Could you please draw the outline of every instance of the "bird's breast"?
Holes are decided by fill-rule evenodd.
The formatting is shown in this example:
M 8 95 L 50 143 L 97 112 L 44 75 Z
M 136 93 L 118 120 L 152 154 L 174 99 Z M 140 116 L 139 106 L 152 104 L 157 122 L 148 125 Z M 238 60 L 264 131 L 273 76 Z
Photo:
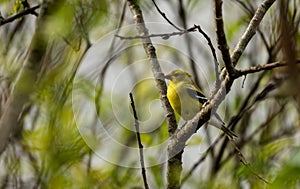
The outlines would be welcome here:
M 202 106 L 201 105 L 198 101 L 190 97 L 190 96 L 187 92 L 186 87 L 183 85 L 177 85 L 176 87 L 173 85 L 168 87 L 167 96 L 170 101 L 170 103 L 175 112 L 181 116 L 184 120 L 189 120 L 193 118 L 200 110 Z

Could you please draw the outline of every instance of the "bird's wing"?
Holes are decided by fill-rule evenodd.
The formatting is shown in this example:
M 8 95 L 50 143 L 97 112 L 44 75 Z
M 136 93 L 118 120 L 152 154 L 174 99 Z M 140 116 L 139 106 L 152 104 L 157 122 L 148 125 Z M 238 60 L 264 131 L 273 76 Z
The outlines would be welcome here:
M 206 103 L 209 100 L 203 95 L 205 94 L 202 94 L 200 90 L 199 90 L 193 86 L 188 86 L 190 87 L 186 87 L 188 93 L 190 97 L 196 99 L 202 104 Z M 215 116 L 219 122 L 218 124 L 211 124 L 214 126 L 222 130 L 228 137 L 232 139 L 233 138 L 238 136 L 232 131 L 229 128 L 225 127 L 225 125 L 220 116 L 216 113 L 215 112 Z
M 185 88 L 187 89 L 187 93 L 188 93 L 190 97 L 196 99 L 202 104 L 206 103 L 208 99 L 199 91 L 197 89 L 190 87 Z

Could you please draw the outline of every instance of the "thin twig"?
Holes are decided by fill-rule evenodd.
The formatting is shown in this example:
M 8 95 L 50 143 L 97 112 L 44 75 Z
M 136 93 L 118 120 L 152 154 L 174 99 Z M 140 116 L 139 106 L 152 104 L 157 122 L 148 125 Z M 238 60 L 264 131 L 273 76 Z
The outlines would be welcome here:
M 189 57 L 189 62 L 191 69 L 192 74 L 194 77 L 195 84 L 200 88 L 201 88 L 201 85 L 198 74 L 197 75 L 196 63 L 194 60 L 194 55 L 192 45 L 192 41 L 190 36 L 188 35 L 184 35 L 184 39 L 186 44 L 187 50 Z M 184 8 L 183 1 L 184 0 L 179 0 L 178 13 L 179 16 L 180 14 L 180 19 L 185 30 L 186 28 L 187 30 L 187 25 L 186 12 Z
M 269 181 L 268 181 L 257 173 L 256 173 L 254 169 L 253 171 L 253 169 L 248 162 L 248 164 L 246 164 L 243 162 L 242 162 L 245 167 L 247 167 L 250 172 L 259 179 L 263 181 L 264 183 L 269 184 Z
M 260 102 L 270 91 L 274 89 L 274 85 L 272 84 L 267 85 L 267 87 L 261 92 L 255 96 L 253 101 L 250 105 L 246 106 L 249 102 L 250 97 L 254 94 L 258 87 L 259 83 L 262 78 L 264 74 L 262 74 L 252 89 L 246 97 L 244 102 L 240 109 L 236 115 L 232 117 L 229 123 L 229 128 L 232 128 L 236 126 L 239 121 L 240 121 L 244 114 L 248 112 Z M 224 150 L 226 147 L 228 140 L 227 140 L 225 141 L 224 141 L 221 147 L 221 149 L 217 157 L 218 163 L 219 164 L 214 165 L 214 170 L 218 169 L 221 165 L 222 164 L 232 156 L 227 156 L 224 161 L 220 163 L 220 161 L 224 153 Z M 241 138 L 241 141 L 246 141 L 250 139 L 245 139 Z M 252 133 L 258 133 L 258 130 L 254 130 L 256 131 Z M 244 146 L 242 145 L 241 145 L 239 146 Z
M 256 173 L 252 168 L 251 166 L 250 168 L 250 164 L 246 161 L 246 159 L 240 149 L 234 142 L 233 140 L 229 138 L 230 143 L 231 143 L 234 148 L 234 149 L 238 155 L 240 159 L 240 162 L 249 170 L 250 170 L 251 173 L 264 182 L 268 184 L 269 182 L 261 176 Z
M 259 6 L 251 20 L 246 30 L 235 47 L 231 57 L 231 60 L 234 67 L 237 63 L 240 57 L 247 46 L 249 42 L 254 35 L 256 31 L 264 16 L 268 10 L 276 0 L 264 0 L 264 2 Z
M 242 7 L 242 9 L 250 16 L 248 17 L 253 17 L 254 13 L 255 15 L 255 10 L 251 3 L 247 2 L 249 3 L 244 2 L 240 0 L 231 0 L 235 2 Z M 272 48 L 269 44 L 263 32 L 258 28 L 257 29 L 257 30 L 263 42 L 264 46 L 265 46 L 268 53 L 271 58 L 272 52 Z
M 161 14 L 163 18 L 171 25 L 176 29 L 180 31 L 182 31 L 184 30 L 180 28 L 173 23 L 169 20 L 164 12 L 162 12 L 156 3 L 155 0 L 152 0 L 152 1 L 155 6 L 157 10 L 160 14 L 160 16 Z
M 241 148 L 256 135 L 263 129 L 267 127 L 265 126 L 268 126 L 272 120 L 284 110 L 285 106 L 284 104 L 280 109 L 271 116 L 263 123 L 257 128 L 245 139 L 241 141 L 239 145 L 241 146 Z M 247 164 L 245 166 L 250 169 L 251 172 L 261 180 L 262 180 L 267 183 L 269 182 L 264 179 L 264 178 L 258 175 L 253 170 L 250 166 L 251 165 Z M 221 163 L 222 164 L 223 164 L 228 161 L 231 157 L 231 156 L 235 154 L 236 153 L 232 152 L 228 154 Z
M 228 137 L 229 140 L 231 144 L 236 152 L 236 153 L 239 157 L 241 162 L 245 165 L 249 164 L 248 163 L 245 157 L 240 149 L 231 138 Z
M 35 13 L 35 10 L 41 7 L 39 6 L 41 5 L 38 5 L 34 6 L 30 8 L 25 9 L 22 11 L 14 15 L 7 18 L 0 19 L 0 26 L 14 21 L 15 20 L 22 17 L 26 15 Z
M 249 103 L 252 96 L 254 95 L 258 88 L 260 83 L 266 72 L 263 72 L 258 78 L 251 89 L 247 95 L 245 95 L 244 101 L 240 107 L 237 114 L 231 117 L 230 121 L 229 122 L 228 126 L 230 129 L 234 129 L 236 125 L 241 117 L 242 113 Z
M 214 10 L 215 15 L 215 19 L 216 31 L 217 36 L 218 48 L 220 49 L 225 66 L 227 71 L 228 71 L 229 77 L 230 77 L 234 76 L 236 71 L 233 64 L 232 63 L 227 42 L 226 36 L 224 30 L 224 26 L 222 12 L 222 0 L 215 0 L 214 3 L 215 8 L 214 6 L 215 12 Z
M 104 84 L 105 79 L 105 75 L 108 68 L 110 64 L 115 58 L 115 57 L 113 54 L 113 50 L 115 46 L 115 44 L 116 38 L 114 37 L 111 42 L 109 48 L 108 53 L 106 56 L 108 59 L 108 61 L 106 61 L 98 77 L 99 77 L 99 83 L 98 85 L 100 90 L 97 90 L 97 91 L 95 95 L 95 99 L 96 109 L 97 115 L 100 115 L 101 108 L 100 104 L 101 102 L 101 98 L 103 91 L 102 89 Z M 124 1 L 121 14 L 117 27 L 116 34 L 118 34 L 123 23 L 125 15 L 126 5 L 126 0 L 124 0 Z M 89 154 L 88 162 L 88 166 L 91 163 L 92 159 L 92 154 Z M 98 116 L 95 117 L 95 122 L 99 121 L 98 120 Z M 90 170 L 88 169 L 87 169 L 88 171 Z
M 269 125 L 270 125 L 270 123 L 278 114 L 279 116 L 281 112 L 282 113 L 286 106 L 286 104 L 284 104 L 278 111 L 274 113 L 263 123 L 251 133 L 249 135 L 245 140 L 246 141 L 250 141 L 250 139 L 253 139 L 255 135 L 256 135 L 262 130 Z
M 252 3 L 245 4 L 247 3 L 240 0 L 231 0 L 234 1 L 242 7 L 249 15 L 253 16 L 253 15 L 255 11 L 252 5 L 250 4 Z
M 136 131 L 136 135 L 139 149 L 140 161 L 141 167 L 141 171 L 144 184 L 145 189 L 149 189 L 148 183 L 147 182 L 146 171 L 144 162 L 143 147 L 141 140 L 139 129 L 139 123 L 137 113 L 135 107 L 135 105 L 132 93 L 130 92 L 129 94 L 130 98 L 130 102 L 132 109 L 135 121 L 134 123 Z
M 286 62 L 278 61 L 276 62 L 270 63 L 262 65 L 253 66 L 249 68 L 242 70 L 237 70 L 237 74 L 236 76 L 238 77 L 249 74 L 254 73 L 261 72 L 259 71 L 269 70 L 279 67 L 288 66 L 288 63 Z M 296 60 L 296 64 L 300 64 L 300 59 L 298 60 Z
M 180 36 L 187 33 L 192 32 L 193 32 L 197 31 L 197 27 L 194 26 L 188 29 L 177 32 L 168 33 L 156 34 L 143 35 L 133 36 L 121 36 L 117 34 L 115 36 L 121 39 L 122 40 L 127 40 L 140 39 L 144 39 L 156 37 L 161 37 L 161 38 L 166 40 L 173 36 Z
M 207 41 L 212 53 L 212 55 L 214 59 L 215 72 L 216 76 L 216 85 L 219 89 L 220 82 L 219 73 L 219 62 L 218 62 L 216 54 L 215 49 L 211 41 L 211 40 L 207 34 L 201 29 L 200 25 L 194 25 L 194 28 L 195 26 L 198 30 L 200 34 L 201 33 L 203 36 Z
M 109 48 L 107 56 L 106 54 L 107 59 L 99 75 L 99 85 L 98 83 L 100 90 L 99 89 L 95 96 L 96 111 L 99 116 L 100 114 L 101 108 L 100 103 L 103 90 L 102 89 L 104 84 L 105 78 L 106 73 L 109 67 L 109 66 L 114 59 L 113 49 L 115 48 L 116 38 L 114 37 L 111 42 Z M 126 11 L 126 0 L 124 0 L 122 11 L 119 21 L 117 25 L 117 29 L 116 30 L 115 35 L 119 35 L 118 34 L 124 22 L 125 15 Z

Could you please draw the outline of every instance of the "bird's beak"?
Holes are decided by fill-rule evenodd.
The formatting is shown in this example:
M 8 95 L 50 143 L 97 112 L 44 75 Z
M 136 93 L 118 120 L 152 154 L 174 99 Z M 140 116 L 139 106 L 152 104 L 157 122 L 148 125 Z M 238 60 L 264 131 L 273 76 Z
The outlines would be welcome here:
M 173 77 L 169 74 L 168 74 L 163 77 L 166 78 L 164 79 L 171 80 L 171 77 Z

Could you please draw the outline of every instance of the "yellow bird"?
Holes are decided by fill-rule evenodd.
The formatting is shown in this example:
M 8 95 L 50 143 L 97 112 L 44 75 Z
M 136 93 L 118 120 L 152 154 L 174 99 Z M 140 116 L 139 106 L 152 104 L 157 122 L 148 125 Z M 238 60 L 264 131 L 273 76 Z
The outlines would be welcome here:
M 173 70 L 164 77 L 170 81 L 167 91 L 167 96 L 171 105 L 175 112 L 181 116 L 185 120 L 191 120 L 201 109 L 203 104 L 207 102 L 208 99 L 205 96 L 201 91 L 194 83 L 190 74 L 182 70 Z M 231 138 L 238 136 L 230 130 L 224 126 L 224 122 L 223 122 L 216 113 L 216 118 L 220 120 L 220 124 L 214 124 L 212 125 L 220 129 Z

